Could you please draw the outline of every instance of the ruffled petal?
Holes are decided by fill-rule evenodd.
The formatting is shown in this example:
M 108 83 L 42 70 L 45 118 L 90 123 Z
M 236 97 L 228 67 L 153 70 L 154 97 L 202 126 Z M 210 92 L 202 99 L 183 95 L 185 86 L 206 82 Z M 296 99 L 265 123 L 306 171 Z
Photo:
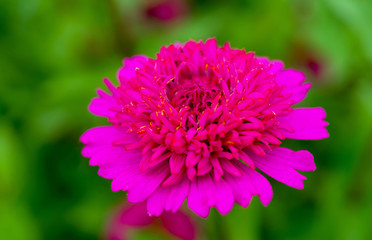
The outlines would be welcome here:
M 102 90 L 100 89 L 97 90 L 98 97 L 93 98 L 91 102 L 88 107 L 88 110 L 92 113 L 96 115 L 110 118 L 115 116 L 116 112 L 111 110 L 111 109 L 116 107 L 116 108 L 121 106 L 117 103 L 116 97 L 115 99 L 114 95 L 116 94 L 116 90 L 112 83 L 107 79 L 105 79 L 104 82 L 113 95 L 108 94 Z
M 100 97 L 96 97 L 95 99 L 94 97 L 88 107 L 88 110 L 92 113 L 99 116 L 107 117 L 109 118 L 114 116 L 115 114 L 115 112 L 108 110 L 114 107 L 117 107 L 116 100 L 113 98 L 108 98 L 110 97 L 104 98 Z
M 127 151 L 120 147 L 108 147 L 95 154 L 91 159 L 90 164 L 94 163 L 99 166 L 98 175 L 105 178 L 113 179 L 119 174 L 127 168 L 129 168 L 135 165 L 138 165 L 141 158 L 141 151 Z
M 169 211 L 176 212 L 180 207 L 186 198 L 189 190 L 190 181 L 186 178 L 178 184 L 166 187 L 159 187 L 149 198 L 147 202 L 148 213 L 152 215 L 159 216 L 164 210 Z
M 175 212 L 178 210 L 186 198 L 188 194 L 189 190 L 190 182 L 188 179 L 186 179 L 184 180 L 172 188 L 168 197 L 167 202 L 165 206 L 165 210 Z
M 306 97 L 307 93 L 311 87 L 311 83 L 302 83 L 305 81 L 306 77 L 302 72 L 293 70 L 294 69 L 288 69 L 277 73 L 277 75 L 276 80 L 279 85 L 282 85 L 287 87 L 283 90 L 283 94 L 291 94 L 291 95 L 290 99 L 295 103 L 297 103 L 301 101 Z
M 149 215 L 154 216 L 159 216 L 163 213 L 167 199 L 169 195 L 170 191 L 170 187 L 160 187 L 148 198 L 147 203 L 147 211 Z
M 183 240 L 191 240 L 195 239 L 196 234 L 196 230 L 194 225 L 190 218 L 185 214 L 179 211 L 174 213 L 168 212 L 164 212 L 160 217 L 160 218 L 165 229 L 167 229 L 172 235 L 177 237 Z
M 251 200 L 254 195 L 258 195 L 261 202 L 266 206 L 269 204 L 272 198 L 273 194 L 272 188 L 270 184 L 266 178 L 256 171 L 253 170 L 248 166 L 239 162 L 235 163 L 236 167 L 242 170 L 243 176 L 239 177 L 228 174 L 225 175 L 225 179 L 230 186 L 233 191 L 234 196 L 238 204 L 245 208 L 249 205 Z
M 127 191 L 133 183 L 133 179 L 137 178 L 141 173 L 139 170 L 138 164 L 135 164 L 128 168 L 126 168 L 119 174 L 114 178 L 111 184 L 111 190 L 115 192 L 123 190 L 123 191 Z
M 254 154 L 250 152 L 250 156 L 254 162 L 256 167 L 268 175 L 277 180 L 291 187 L 300 189 L 304 188 L 303 181 L 307 178 L 296 171 L 296 170 L 300 170 L 311 171 L 315 169 L 315 165 L 313 162 L 313 156 L 309 152 L 305 151 L 298 151 L 296 152 L 289 149 L 283 148 L 278 148 L 267 152 L 265 157 L 261 157 Z
M 169 173 L 169 169 L 166 164 L 162 164 L 147 170 L 145 173 L 140 173 L 133 177 L 129 185 L 127 197 L 128 201 L 134 203 L 143 201 L 147 199 L 159 186 L 162 183 Z
M 276 60 L 269 60 L 269 58 L 265 57 L 257 57 L 257 60 L 265 66 L 269 66 L 270 68 L 269 73 L 272 74 L 278 73 L 280 71 L 284 68 L 284 65 L 282 61 Z
M 215 190 L 216 206 L 217 210 L 223 215 L 224 215 L 230 212 L 233 207 L 234 203 L 234 195 L 233 195 L 231 187 L 228 185 L 224 179 L 220 179 L 220 180 L 214 182 L 215 184 Z
M 111 126 L 98 126 L 100 127 L 95 127 L 88 130 L 80 137 L 80 141 L 84 144 L 104 144 L 108 142 L 110 142 L 110 143 L 114 140 L 122 136 L 123 136 L 123 134 L 118 128 Z
M 121 137 L 125 136 L 120 130 L 112 126 L 102 126 L 98 127 L 95 127 L 88 130 L 80 137 L 80 141 L 85 145 L 82 151 L 82 155 L 85 157 L 91 157 L 97 152 L 106 147 L 111 146 L 113 141 Z
M 304 150 L 296 151 L 294 151 L 290 149 L 282 147 L 278 147 L 278 148 L 272 150 L 266 153 L 267 155 L 271 157 L 271 159 L 275 158 L 278 163 L 281 163 L 296 170 L 303 171 L 312 171 L 316 170 L 316 166 L 315 164 L 313 155 L 308 151 Z
M 287 138 L 303 140 L 317 140 L 329 137 L 329 134 L 325 127 L 329 124 L 323 119 L 326 117 L 326 113 L 324 109 L 320 107 L 314 108 L 299 108 L 295 109 L 292 113 L 285 117 L 278 118 L 280 124 L 280 128 L 282 128 L 286 131 L 282 131 L 285 137 Z
M 234 202 L 234 197 L 231 188 L 224 179 L 220 179 L 217 181 L 213 180 L 209 174 L 199 177 L 191 182 L 190 192 L 188 196 L 188 204 L 190 208 L 195 212 L 202 217 L 207 217 L 209 213 L 209 208 L 213 207 L 215 206 L 220 213 L 224 215 L 228 213 L 232 209 Z
M 224 177 L 227 182 L 230 186 L 233 192 L 234 196 L 235 199 L 238 204 L 245 208 L 249 205 L 253 196 L 253 193 L 247 189 L 251 186 L 251 184 L 248 180 L 248 178 L 244 175 L 240 177 L 237 177 L 233 175 L 227 174 L 225 174 Z
M 117 76 L 121 84 L 125 84 L 126 81 L 136 76 L 136 68 L 140 68 L 144 65 L 141 62 L 145 61 L 149 58 L 147 57 L 142 55 L 138 55 L 130 58 L 125 58 L 123 61 L 124 66 L 123 67 L 119 69 Z
M 195 178 L 191 183 L 190 186 L 190 190 L 187 199 L 187 203 L 190 209 L 194 211 L 195 213 L 204 218 L 208 217 L 210 211 L 210 207 L 207 205 L 206 200 L 203 199 L 205 195 L 198 185 L 199 178 Z

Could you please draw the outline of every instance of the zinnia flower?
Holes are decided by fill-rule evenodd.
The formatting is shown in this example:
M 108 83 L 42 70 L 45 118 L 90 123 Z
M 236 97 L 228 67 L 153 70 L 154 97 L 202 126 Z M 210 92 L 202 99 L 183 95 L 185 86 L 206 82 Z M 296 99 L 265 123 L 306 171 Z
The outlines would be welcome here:
M 125 205 L 118 210 L 108 223 L 105 235 L 105 239 L 110 240 L 119 240 L 132 239 L 130 236 L 133 230 L 142 230 L 151 227 L 158 232 L 163 235 L 164 238 L 168 236 L 171 237 L 184 240 L 192 240 L 196 239 L 196 234 L 197 230 L 195 225 L 188 215 L 180 211 L 174 213 L 170 212 L 163 212 L 159 217 L 149 216 L 147 212 L 146 202 L 142 202 L 143 203 Z
M 119 86 L 115 87 L 109 80 L 104 80 L 111 94 L 98 89 L 98 97 L 92 100 L 89 109 L 93 114 L 106 117 L 112 125 L 93 128 L 84 133 L 80 140 L 85 144 L 82 154 L 90 159 L 90 165 L 99 166 L 98 175 L 112 180 L 112 191 L 128 191 L 127 200 L 134 203 L 146 200 L 148 213 L 152 215 L 160 215 L 164 210 L 176 212 L 186 198 L 190 209 L 202 217 L 207 217 L 211 207 L 216 207 L 221 214 L 227 214 L 232 208 L 235 202 L 244 207 L 248 206 L 253 196 L 257 195 L 265 206 L 270 202 L 273 194 L 270 184 L 261 172 L 289 186 L 301 189 L 306 178 L 296 171 L 314 171 L 315 166 L 312 154 L 306 150 L 294 151 L 280 146 L 284 139 L 314 140 L 329 137 L 325 127 L 328 123 L 323 120 L 326 114 L 322 108 L 291 108 L 296 104 L 303 100 L 311 87 L 311 83 L 304 83 L 305 77 L 302 73 L 291 69 L 283 69 L 283 62 L 255 57 L 253 53 L 231 48 L 228 43 L 222 47 L 218 47 L 214 38 L 204 42 L 188 41 L 185 45 L 177 44 L 161 48 L 155 59 L 143 56 L 124 59 L 124 66 L 118 72 Z

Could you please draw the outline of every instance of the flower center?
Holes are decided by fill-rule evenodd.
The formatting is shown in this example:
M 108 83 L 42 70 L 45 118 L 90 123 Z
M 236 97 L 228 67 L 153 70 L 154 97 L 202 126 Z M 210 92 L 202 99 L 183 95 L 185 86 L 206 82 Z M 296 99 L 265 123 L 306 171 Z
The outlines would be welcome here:
M 217 79 L 213 76 L 200 75 L 182 76 L 182 75 L 178 79 L 172 81 L 167 84 L 167 96 L 171 105 L 177 109 L 187 107 L 196 115 L 201 113 L 208 107 L 212 105 L 212 102 L 221 90 L 219 84 L 218 86 Z

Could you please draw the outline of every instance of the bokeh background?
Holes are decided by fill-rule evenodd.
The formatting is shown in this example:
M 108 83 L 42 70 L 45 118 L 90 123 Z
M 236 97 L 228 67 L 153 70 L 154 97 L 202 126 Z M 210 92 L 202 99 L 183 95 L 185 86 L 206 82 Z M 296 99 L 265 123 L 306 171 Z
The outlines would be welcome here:
M 372 19 L 372 0 L 264 0 L 260 1 L 236 0 L 172 0 L 1 0 L 0 5 L 0 239 L 9 240 L 68 239 L 102 239 L 105 224 L 110 215 L 125 199 L 125 192 L 111 193 L 109 180 L 97 176 L 97 167 L 90 167 L 80 153 L 82 146 L 78 139 L 85 130 L 94 126 L 107 124 L 106 120 L 92 115 L 87 110 L 87 105 L 95 94 L 95 89 L 103 87 L 103 76 L 114 80 L 123 58 L 137 54 L 144 54 L 153 57 L 160 47 L 177 41 L 184 42 L 190 39 L 199 40 L 216 37 L 219 44 L 229 41 L 233 47 L 254 51 L 259 55 L 283 60 L 287 67 L 303 70 L 314 85 L 302 106 L 321 106 L 326 109 L 331 138 L 319 141 L 287 141 L 286 145 L 296 149 L 308 149 L 314 154 L 317 166 L 316 172 L 305 173 L 308 179 L 303 190 L 296 190 L 270 179 L 274 190 L 274 199 L 265 209 L 255 197 L 247 210 L 237 206 L 225 217 L 213 211 L 208 219 L 200 219 L 191 214 L 199 228 L 199 239 L 372 239 Z M 136 239 L 164 239 L 150 231 L 140 231 L 135 234 Z

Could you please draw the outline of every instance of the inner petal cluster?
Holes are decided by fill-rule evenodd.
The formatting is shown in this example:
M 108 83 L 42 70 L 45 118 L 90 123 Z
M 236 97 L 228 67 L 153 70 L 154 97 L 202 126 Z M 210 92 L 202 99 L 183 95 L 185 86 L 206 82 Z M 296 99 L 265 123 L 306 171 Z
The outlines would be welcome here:
M 134 76 L 120 77 L 120 84 L 114 95 L 120 107 L 111 109 L 117 113 L 108 120 L 126 133 L 126 136 L 115 141 L 115 145 L 121 145 L 128 150 L 141 150 L 140 170 L 144 172 L 160 164 L 168 164 L 170 175 L 162 185 L 167 186 L 177 183 L 186 177 L 191 181 L 197 176 L 202 176 L 209 173 L 218 181 L 226 172 L 236 176 L 243 175 L 237 166 L 237 162 L 242 162 L 254 169 L 254 164 L 248 155 L 253 153 L 259 156 L 265 156 L 265 151 L 278 147 L 284 138 L 277 119 L 287 115 L 292 111 L 290 95 L 275 80 L 275 74 L 271 73 L 271 64 L 265 65 L 254 54 L 239 50 L 231 49 L 228 43 L 219 49 L 213 39 L 204 43 L 189 41 L 184 46 L 174 45 L 163 47 L 155 59 L 143 59 L 140 63 L 141 67 L 136 68 Z
M 184 107 L 188 106 L 190 110 L 195 112 L 196 115 L 212 105 L 213 101 L 221 91 L 221 87 L 218 83 L 218 79 L 213 76 L 199 75 L 192 76 L 185 75 L 187 76 L 179 76 L 176 83 L 173 81 L 167 84 L 167 97 L 171 105 L 175 107 Z

